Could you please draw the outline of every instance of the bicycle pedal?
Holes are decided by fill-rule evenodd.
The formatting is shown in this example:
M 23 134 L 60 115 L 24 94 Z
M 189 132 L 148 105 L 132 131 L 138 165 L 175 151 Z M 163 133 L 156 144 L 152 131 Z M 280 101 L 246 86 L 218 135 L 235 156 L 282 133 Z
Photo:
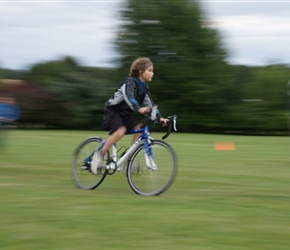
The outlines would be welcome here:
M 85 165 L 81 166 L 81 171 L 86 170 L 90 170 L 90 166 L 87 164 L 83 164 Z
M 113 167 L 109 165 L 101 165 L 97 168 L 100 169 L 111 170 L 115 170 L 115 167 Z
M 109 170 L 115 170 L 116 168 L 109 165 L 106 165 L 106 169 Z
M 108 167 L 110 166 L 107 165 L 100 165 L 99 164 L 98 169 L 110 169 Z

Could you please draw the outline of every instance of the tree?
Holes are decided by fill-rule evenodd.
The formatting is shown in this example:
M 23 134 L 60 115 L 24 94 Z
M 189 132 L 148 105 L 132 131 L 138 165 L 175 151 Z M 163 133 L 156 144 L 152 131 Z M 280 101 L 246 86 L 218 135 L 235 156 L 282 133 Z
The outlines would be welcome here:
M 108 91 L 111 84 L 111 77 L 105 77 L 110 75 L 109 70 L 91 69 L 79 66 L 75 60 L 69 57 L 67 57 L 62 60 L 46 62 L 33 66 L 26 78 L 49 93 L 52 96 L 57 99 L 61 106 L 62 107 L 54 112 L 61 112 L 61 119 L 57 122 L 61 127 L 68 128 L 82 128 L 86 129 L 91 128 L 98 128 L 102 118 L 104 103 L 106 99 L 109 95 Z
M 227 66 L 224 61 L 226 54 L 221 45 L 218 33 L 206 24 L 206 20 L 197 1 L 183 0 L 163 0 L 159 1 L 151 0 L 146 1 L 128 0 L 127 5 L 122 12 L 124 22 L 116 42 L 121 54 L 120 63 L 122 72 L 128 71 L 131 62 L 138 56 L 150 57 L 154 64 L 155 68 L 154 82 L 150 86 L 155 101 L 162 106 L 163 113 L 169 114 L 176 113 L 185 128 L 191 131 L 193 127 L 216 127 L 221 121 L 222 114 L 226 107 L 229 85 L 231 81 Z

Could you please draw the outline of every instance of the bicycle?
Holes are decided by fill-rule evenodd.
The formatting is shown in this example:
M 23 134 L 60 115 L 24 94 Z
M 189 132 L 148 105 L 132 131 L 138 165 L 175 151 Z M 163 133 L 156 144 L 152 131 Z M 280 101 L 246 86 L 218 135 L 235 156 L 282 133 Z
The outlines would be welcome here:
M 97 172 L 97 174 L 93 174 L 90 169 L 90 164 L 93 154 L 101 149 L 105 142 L 101 137 L 90 137 L 81 142 L 75 150 L 71 169 L 73 181 L 77 188 L 89 190 L 97 188 L 103 181 L 107 175 L 112 175 L 116 172 L 126 172 L 126 176 L 131 189 L 137 194 L 148 196 L 158 195 L 167 190 L 174 180 L 177 170 L 177 158 L 175 153 L 170 145 L 163 141 L 153 139 L 150 135 L 148 121 L 156 121 L 156 111 L 152 110 L 151 115 L 144 119 L 143 125 L 140 129 L 132 130 L 127 130 L 126 135 L 132 134 L 141 133 L 140 137 L 128 148 L 123 146 L 118 150 L 116 143 L 111 149 L 112 153 L 107 152 L 100 167 Z M 176 122 L 177 116 L 169 116 L 167 133 L 162 138 L 163 140 L 169 136 L 173 128 L 176 132 Z M 118 153 L 124 149 L 125 148 L 124 152 Z

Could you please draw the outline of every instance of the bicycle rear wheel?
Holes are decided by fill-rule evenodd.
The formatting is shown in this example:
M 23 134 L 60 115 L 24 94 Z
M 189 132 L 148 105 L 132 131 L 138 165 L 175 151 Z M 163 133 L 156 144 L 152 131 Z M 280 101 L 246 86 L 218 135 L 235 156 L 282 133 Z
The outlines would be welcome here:
M 168 144 L 163 141 L 153 140 L 149 147 L 151 147 L 155 163 L 157 164 L 157 169 L 153 169 L 147 166 L 145 159 L 145 151 L 143 145 L 140 145 L 133 153 L 128 165 L 127 172 L 127 176 L 128 182 L 133 191 L 138 194 L 143 195 L 149 196 L 158 195 L 164 192 L 172 183 L 175 177 L 177 170 L 177 159 L 174 151 Z
M 99 150 L 102 146 L 103 140 L 98 137 L 92 137 L 83 141 L 76 149 L 74 153 L 73 160 L 71 168 L 71 172 L 73 181 L 76 186 L 81 189 L 94 189 L 100 185 L 105 178 L 108 170 L 102 169 L 96 174 L 93 174 L 90 169 L 90 164 L 87 164 L 87 167 L 84 166 L 85 161 L 90 161 L 92 156 L 95 151 Z M 109 154 L 108 152 L 104 158 L 105 165 L 107 163 L 109 158 Z

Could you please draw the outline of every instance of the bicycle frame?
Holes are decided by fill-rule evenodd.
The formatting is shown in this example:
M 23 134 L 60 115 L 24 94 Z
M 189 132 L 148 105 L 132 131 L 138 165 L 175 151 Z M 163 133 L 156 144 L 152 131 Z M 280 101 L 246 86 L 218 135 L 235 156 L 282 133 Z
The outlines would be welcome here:
M 138 146 L 144 140 L 145 156 L 147 166 L 154 170 L 157 169 L 157 165 L 154 161 L 153 156 L 151 149 L 149 145 L 151 139 L 148 126 L 144 126 L 146 127 L 134 130 L 127 130 L 125 135 L 142 133 L 138 139 L 133 143 L 125 153 L 126 154 L 122 155 L 118 160 L 117 151 L 117 145 L 115 144 L 113 145 L 111 159 L 112 157 L 113 162 L 109 163 L 109 169 L 115 169 L 115 167 L 119 168 L 121 171 L 120 167 L 124 162 Z

